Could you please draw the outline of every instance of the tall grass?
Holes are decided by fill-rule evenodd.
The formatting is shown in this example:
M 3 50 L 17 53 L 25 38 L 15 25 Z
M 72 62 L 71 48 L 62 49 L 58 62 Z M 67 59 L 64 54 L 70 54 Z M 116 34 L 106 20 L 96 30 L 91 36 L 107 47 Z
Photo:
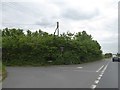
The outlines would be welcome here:
M 7 75 L 5 64 L 4 66 L 0 60 L 0 76 L 2 76 L 2 80 L 4 80 Z M 1 80 L 0 79 L 0 81 L 1 81 Z

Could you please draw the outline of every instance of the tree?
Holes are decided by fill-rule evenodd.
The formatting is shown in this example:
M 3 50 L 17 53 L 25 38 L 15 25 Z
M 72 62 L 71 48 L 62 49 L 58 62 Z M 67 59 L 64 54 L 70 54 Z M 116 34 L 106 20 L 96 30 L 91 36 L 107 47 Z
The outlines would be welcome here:
M 91 35 L 88 35 L 86 31 L 79 32 L 75 34 L 73 34 L 70 32 L 64 33 L 59 36 L 47 33 L 48 32 L 44 32 L 41 30 L 37 30 L 39 31 L 32 32 L 29 30 L 28 30 L 26 35 L 23 31 L 23 29 L 14 29 L 16 28 L 10 29 L 6 28 L 2 30 L 2 45 L 3 53 L 2 51 L 3 57 L 3 62 L 7 65 L 42 65 L 49 64 L 48 62 L 49 60 L 54 61 L 50 64 L 78 64 L 82 62 L 86 62 L 100 59 L 102 55 L 101 47 L 99 43 L 95 40 L 93 40 Z M 64 47 L 64 49 L 61 53 L 61 47 Z
M 112 57 L 112 53 L 105 53 L 104 57 L 107 58 L 111 58 Z

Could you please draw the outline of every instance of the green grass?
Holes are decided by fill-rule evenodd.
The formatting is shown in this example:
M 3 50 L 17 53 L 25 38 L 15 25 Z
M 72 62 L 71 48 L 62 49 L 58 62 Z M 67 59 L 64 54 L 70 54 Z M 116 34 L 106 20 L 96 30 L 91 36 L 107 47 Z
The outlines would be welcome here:
M 2 76 L 2 80 L 4 80 L 6 78 L 7 74 L 5 64 L 4 66 L 0 60 L 0 75 Z

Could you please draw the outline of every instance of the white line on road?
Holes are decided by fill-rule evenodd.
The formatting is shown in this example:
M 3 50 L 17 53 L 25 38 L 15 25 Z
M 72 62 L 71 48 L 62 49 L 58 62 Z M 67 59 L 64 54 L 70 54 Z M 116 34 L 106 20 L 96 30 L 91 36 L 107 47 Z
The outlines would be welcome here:
M 96 88 L 96 85 L 92 85 L 91 88 L 94 89 Z
M 102 77 L 110 62 L 107 63 L 107 65 L 104 67 L 104 65 L 98 69 L 96 72 L 99 72 L 103 68 L 103 69 L 100 75 L 99 75 L 99 77 L 97 78 L 97 80 L 95 80 L 94 85 L 91 86 L 92 89 L 94 90 L 97 87 L 97 85 Z M 104 67 L 104 68 L 103 67 Z
M 96 72 L 99 72 L 104 66 L 104 65 L 100 67 Z
M 102 73 L 104 73 L 108 66 L 110 62 L 109 61 L 103 70 Z
M 98 84 L 99 82 L 99 80 L 95 80 L 95 84 Z
M 75 71 L 86 72 L 95 72 L 95 71 L 83 70 L 72 70 Z
M 81 70 L 77 70 L 73 69 L 75 70 L 61 70 L 64 71 L 73 71 L 84 72 L 91 72 L 91 73 L 95 72 L 96 73 L 95 71 L 83 70 L 79 69 Z
M 100 77 L 96 78 L 99 80 L 102 78 Z
M 105 73 L 103 72 L 100 74 L 103 75 Z
M 101 73 L 99 76 L 102 77 Z
M 80 68 L 80 69 L 84 67 L 78 67 L 76 68 Z

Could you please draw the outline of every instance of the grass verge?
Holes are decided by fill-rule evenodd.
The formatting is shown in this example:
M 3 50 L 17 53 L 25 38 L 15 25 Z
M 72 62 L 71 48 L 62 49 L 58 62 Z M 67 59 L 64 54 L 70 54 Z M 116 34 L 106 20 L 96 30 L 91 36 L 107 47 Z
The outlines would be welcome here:
M 4 80 L 7 76 L 7 73 L 5 65 L 4 66 L 0 60 L 0 78 L 1 76 L 0 82 Z

